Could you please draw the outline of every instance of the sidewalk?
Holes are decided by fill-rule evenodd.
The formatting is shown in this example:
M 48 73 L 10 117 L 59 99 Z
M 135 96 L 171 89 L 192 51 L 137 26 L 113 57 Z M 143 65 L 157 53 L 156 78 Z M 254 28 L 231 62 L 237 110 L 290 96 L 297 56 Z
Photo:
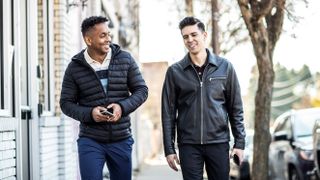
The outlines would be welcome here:
M 134 179 L 135 180 L 180 180 L 184 179 L 182 177 L 181 170 L 180 170 L 177 172 L 171 169 L 167 164 L 166 160 L 163 158 L 164 159 L 148 160 L 145 162 L 146 163 L 142 165 L 140 172 L 137 173 Z

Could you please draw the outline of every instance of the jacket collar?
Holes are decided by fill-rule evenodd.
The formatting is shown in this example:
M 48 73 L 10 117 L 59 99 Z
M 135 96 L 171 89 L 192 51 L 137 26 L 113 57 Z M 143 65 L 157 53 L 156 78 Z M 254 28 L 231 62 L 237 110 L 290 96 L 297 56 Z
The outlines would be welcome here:
M 211 53 L 208 49 L 206 49 L 207 55 L 208 64 L 211 64 L 215 66 L 218 66 L 217 58 L 215 54 Z M 184 69 L 188 67 L 188 66 L 192 66 L 192 62 L 190 58 L 189 53 L 187 53 L 183 59 L 181 63 L 181 64 Z
M 81 50 L 78 54 L 77 54 L 72 57 L 72 60 L 78 62 L 85 64 L 88 64 L 86 60 L 85 59 L 84 53 L 86 49 Z M 113 42 L 110 46 L 112 52 L 111 53 L 111 58 L 112 60 L 114 56 L 120 53 L 120 46 L 116 44 L 113 44 Z
M 86 48 L 83 54 L 84 54 L 84 57 L 88 64 L 91 64 L 98 63 L 96 60 L 92 59 L 88 53 L 88 49 Z M 112 50 L 108 52 L 102 63 L 102 64 L 108 62 L 108 61 L 110 62 L 112 55 Z

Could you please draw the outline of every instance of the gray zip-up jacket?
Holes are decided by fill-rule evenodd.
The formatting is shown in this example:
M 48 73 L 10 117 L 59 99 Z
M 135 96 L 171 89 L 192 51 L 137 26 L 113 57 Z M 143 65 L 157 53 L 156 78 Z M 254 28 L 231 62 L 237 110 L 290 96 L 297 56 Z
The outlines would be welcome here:
M 174 144 L 175 140 L 175 131 L 177 128 L 177 140 L 179 144 L 187 143 L 188 144 L 208 144 L 228 142 L 230 140 L 229 129 L 229 122 L 235 141 L 234 148 L 244 149 L 245 141 L 245 131 L 243 121 L 243 109 L 240 88 L 236 74 L 232 64 L 228 61 L 211 53 L 207 50 L 208 57 L 208 62 L 204 70 L 202 80 L 199 77 L 190 59 L 188 54 L 180 61 L 174 64 L 168 68 L 162 92 L 162 119 L 165 155 L 175 154 Z

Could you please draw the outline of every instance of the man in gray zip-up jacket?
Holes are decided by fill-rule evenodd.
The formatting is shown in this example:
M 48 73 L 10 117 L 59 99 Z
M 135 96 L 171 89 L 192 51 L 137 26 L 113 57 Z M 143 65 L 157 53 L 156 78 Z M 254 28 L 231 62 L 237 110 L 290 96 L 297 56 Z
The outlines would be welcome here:
M 131 124 L 129 114 L 135 110 L 147 99 L 148 89 L 136 63 L 129 53 L 124 51 L 117 45 L 111 43 L 111 37 L 106 18 L 99 16 L 93 16 L 84 20 L 82 24 L 81 29 L 87 48 L 73 57 L 66 70 L 62 85 L 60 104 L 62 111 L 68 116 L 81 122 L 80 127 L 79 139 L 77 140 L 78 148 L 80 171 L 82 180 L 103 179 L 102 173 L 104 164 L 107 164 L 110 174 L 110 180 L 132 180 L 132 163 L 131 158 L 133 141 L 130 128 Z M 104 112 L 108 109 L 112 111 L 113 115 L 105 115 Z
M 230 138 L 229 131 L 229 122 L 235 141 L 231 155 L 238 156 L 241 164 L 243 157 L 243 151 L 245 143 L 245 132 L 243 122 L 243 110 L 240 89 L 236 74 L 234 69 L 230 62 L 209 52 L 205 47 L 205 41 L 207 37 L 203 23 L 194 17 L 186 17 L 179 24 L 184 43 L 189 52 L 182 60 L 169 67 L 167 71 L 162 94 L 162 114 L 163 136 L 165 154 L 169 165 L 172 169 L 177 170 L 176 163 L 181 164 L 181 167 L 184 180 L 198 180 L 202 179 L 204 163 L 206 168 L 209 180 L 217 179 L 220 180 L 228 180 L 229 168 L 229 142 Z M 175 131 L 177 131 L 177 137 L 179 152 L 179 159 L 176 154 L 175 147 Z

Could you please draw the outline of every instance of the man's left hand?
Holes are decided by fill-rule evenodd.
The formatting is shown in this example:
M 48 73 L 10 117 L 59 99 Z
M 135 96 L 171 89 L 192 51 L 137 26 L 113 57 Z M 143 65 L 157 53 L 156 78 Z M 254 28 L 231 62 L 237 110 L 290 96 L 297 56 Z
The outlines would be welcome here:
M 119 120 L 121 118 L 122 114 L 122 110 L 120 105 L 116 103 L 113 103 L 109 105 L 108 104 L 107 108 L 112 108 L 113 110 L 113 115 L 115 116 L 111 116 L 108 120 L 108 122 L 115 122 Z
M 243 161 L 244 157 L 244 150 L 235 148 L 234 147 L 230 155 L 231 157 L 232 158 L 235 153 L 239 158 L 239 165 L 241 165 Z

